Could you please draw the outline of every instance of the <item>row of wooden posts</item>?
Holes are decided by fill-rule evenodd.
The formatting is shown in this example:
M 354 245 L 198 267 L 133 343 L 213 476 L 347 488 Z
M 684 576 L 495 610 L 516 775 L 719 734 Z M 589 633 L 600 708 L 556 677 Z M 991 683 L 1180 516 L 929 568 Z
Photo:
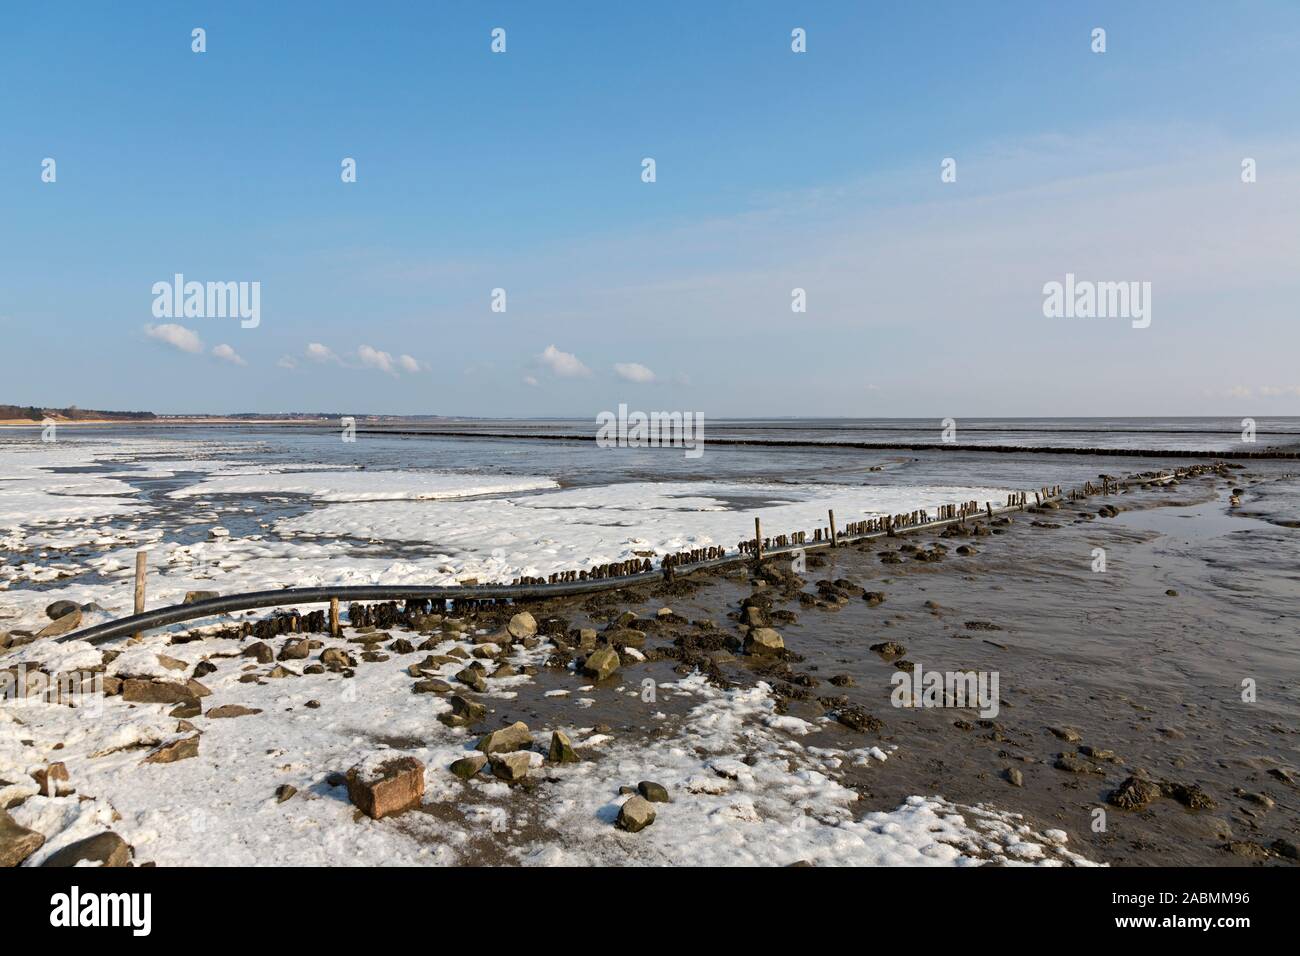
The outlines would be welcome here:
M 849 522 L 842 531 L 850 538 L 882 533 L 887 535 L 937 522 L 960 521 L 982 513 L 977 501 L 937 506 L 934 518 L 924 509 Z M 543 579 L 539 577 L 514 578 L 514 585 L 538 585 L 615 578 L 651 572 L 653 567 L 649 558 L 634 559 L 594 566 L 589 570 L 556 572 Z M 738 543 L 740 554 L 752 554 L 761 562 L 764 552 L 809 543 L 808 532 L 801 531 L 764 538 L 760 517 L 754 517 L 755 537 Z M 665 578 L 671 579 L 676 568 L 698 563 L 723 559 L 729 556 L 726 547 L 714 546 L 669 554 L 660 559 Z M 135 574 L 134 611 L 137 616 L 145 611 L 147 551 L 137 551 Z M 1074 488 L 1069 494 L 1071 501 L 1099 493 L 1107 494 L 1128 488 L 1131 483 L 1104 478 L 1100 488 L 1086 482 L 1081 492 Z M 828 510 L 828 527 L 813 529 L 812 544 L 830 543 L 831 547 L 838 547 L 840 536 L 833 510 Z M 329 601 L 329 633 L 337 637 L 340 633 L 339 601 L 336 596 Z M 1062 495 L 1061 486 L 1043 487 L 1033 493 L 1037 505 Z M 1006 508 L 1025 508 L 1028 502 L 1028 492 L 1015 492 L 1007 495 Z M 1184 472 L 1198 471 L 1194 469 L 1177 470 L 1171 475 L 1160 473 L 1149 481 L 1166 481 Z M 994 504 L 986 502 L 983 511 L 990 519 L 994 514 Z

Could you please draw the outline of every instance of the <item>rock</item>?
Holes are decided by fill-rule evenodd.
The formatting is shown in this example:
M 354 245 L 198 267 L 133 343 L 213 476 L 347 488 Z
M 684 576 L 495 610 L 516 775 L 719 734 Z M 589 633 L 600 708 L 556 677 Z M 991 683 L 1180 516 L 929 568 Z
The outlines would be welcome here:
M 487 689 L 486 680 L 482 671 L 475 667 L 467 667 L 458 672 L 455 676 L 456 680 L 478 692 L 483 694 Z
M 268 678 L 280 679 L 300 676 L 299 674 L 281 665 L 276 665 L 267 675 Z
M 387 645 L 387 648 L 397 654 L 407 654 L 414 653 L 416 649 L 412 642 L 404 638 L 399 638 Z
M 745 653 L 751 655 L 775 655 L 784 649 L 783 639 L 776 630 L 766 627 L 752 628 L 745 638 L 744 645 Z
M 583 665 L 583 673 L 596 680 L 603 680 L 609 677 L 619 669 L 620 661 L 617 653 L 612 647 L 603 647 L 591 653 L 586 659 Z
M 1197 785 L 1176 783 L 1163 780 L 1160 785 L 1162 794 L 1178 802 L 1189 809 L 1195 810 L 1214 809 L 1217 805 L 1215 801 Z
M 460 695 L 454 695 L 449 699 L 452 709 L 450 713 L 440 715 L 440 721 L 449 726 L 459 726 L 481 720 L 486 717 L 486 707 L 482 704 Z
M 904 646 L 896 642 L 890 641 L 880 643 L 870 646 L 870 650 L 889 658 L 906 656 L 907 650 Z
M 45 843 L 44 834 L 23 827 L 16 823 L 5 809 L 0 809 L 0 867 L 16 867 L 29 857 Z
M 274 653 L 271 647 L 265 643 L 260 641 L 252 644 L 247 647 L 241 652 L 241 656 L 248 657 L 256 659 L 259 663 L 268 664 L 274 662 Z
M 769 623 L 766 615 L 762 609 L 752 606 L 744 607 L 742 618 L 742 623 L 752 628 L 764 627 Z
M 278 658 L 280 661 L 305 659 L 309 657 L 311 648 L 309 639 L 300 639 L 287 642 L 281 649 Z
M 667 789 L 663 785 L 650 781 L 642 781 L 638 783 L 637 788 L 639 795 L 647 801 L 653 803 L 666 803 L 671 802 Z
M 639 832 L 653 823 L 656 816 L 655 810 L 649 801 L 642 796 L 636 795 L 628 798 L 620 808 L 616 821 L 617 827 L 630 833 Z
M 163 744 L 150 753 L 142 763 L 148 764 L 156 764 L 171 763 L 198 756 L 200 735 L 196 733 L 191 736 L 177 739 Z
M 197 678 L 213 673 L 217 670 L 217 666 L 209 660 L 204 660 L 195 665 L 194 676 Z
M 48 797 L 61 796 L 68 796 L 76 791 L 68 784 L 69 776 L 65 763 L 57 762 L 32 772 L 31 777 L 39 788 L 41 794 Z
M 513 616 L 510 620 L 507 629 L 512 637 L 518 640 L 534 636 L 537 631 L 537 622 L 531 613 L 524 611 Z
M 73 867 L 83 862 L 98 863 L 104 867 L 125 867 L 131 864 L 131 847 L 117 834 L 111 831 L 106 831 L 99 834 L 74 842 L 51 854 L 41 865 L 45 867 Z
M 1279 838 L 1274 841 L 1270 847 L 1277 854 L 1288 859 L 1295 860 L 1300 860 L 1300 847 L 1294 842 L 1290 840 Z
M 284 784 L 276 788 L 275 795 L 278 803 L 282 803 L 292 798 L 298 792 L 296 788 L 288 784 Z
M 168 716 L 178 718 L 189 718 L 201 715 L 202 711 L 200 703 L 198 699 L 192 699 L 180 703 L 169 712 Z
M 321 705 L 319 700 L 312 699 L 307 701 L 304 706 L 310 709 L 318 709 Z
M 182 603 L 187 605 L 201 601 L 214 599 L 220 596 L 219 592 L 210 590 L 193 590 L 186 593 Z
M 605 632 L 605 644 L 615 647 L 624 647 L 641 648 L 645 646 L 646 634 L 638 630 L 627 628 L 613 628 Z
M 1048 727 L 1049 731 L 1059 739 L 1071 743 L 1076 743 L 1082 739 L 1078 732 L 1070 728 L 1062 727 Z
M 1059 753 L 1053 765 L 1056 769 L 1071 773 L 1082 774 L 1101 774 L 1100 770 L 1090 764 L 1085 762 L 1075 755 L 1068 753 Z
M 251 708 L 235 704 L 226 704 L 211 709 L 207 712 L 207 716 L 214 719 L 239 717 L 243 716 L 260 714 L 262 710 L 257 708 Z
M 459 778 L 467 780 L 479 773 L 489 760 L 486 754 L 475 752 L 454 761 L 450 766 L 450 771 Z
M 555 730 L 552 735 L 548 756 L 549 761 L 553 763 L 562 763 L 577 762 L 579 758 L 573 749 L 571 740 L 563 731 Z
M 1011 767 L 1004 770 L 1004 778 L 1011 786 L 1019 787 L 1023 787 L 1023 773 L 1017 768 Z
M 835 719 L 841 724 L 859 732 L 877 732 L 885 726 L 882 721 L 858 707 L 847 707 L 835 713 Z
M 82 613 L 79 607 L 73 604 L 73 610 L 66 612 L 36 633 L 36 638 L 46 638 L 59 636 L 73 631 L 81 625 Z
M 357 665 L 354 658 L 341 648 L 327 648 L 321 652 L 320 659 L 321 663 L 331 669 L 353 668 Z
M 188 670 L 189 665 L 184 661 L 160 653 L 155 655 L 159 665 L 169 670 L 178 671 L 183 671 Z
M 425 789 L 424 766 L 418 759 L 408 756 L 389 759 L 372 769 L 359 764 L 347 771 L 346 782 L 350 801 L 371 819 L 378 819 L 398 813 L 419 805 Z
M 412 688 L 413 693 L 420 694 L 434 693 L 438 694 L 447 693 L 453 688 L 443 680 L 429 678 L 419 680 L 415 682 Z
M 124 701 L 132 703 L 159 703 L 164 704 L 197 703 L 196 696 L 187 685 L 161 681 L 153 681 L 134 678 L 129 678 L 122 683 L 122 696 Z
M 66 615 L 81 610 L 79 606 L 73 602 L 65 600 L 59 600 L 48 605 L 45 609 L 45 613 L 50 620 L 57 620 Z
M 673 610 L 669 607 L 661 607 L 656 612 L 656 617 L 669 617 L 673 615 Z
M 530 749 L 532 745 L 532 738 L 528 726 L 522 722 L 517 721 L 509 726 L 492 732 L 484 736 L 476 746 L 476 749 L 487 754 L 525 750 Z
M 1131 775 L 1122 782 L 1120 786 L 1109 795 L 1107 799 L 1110 804 L 1125 810 L 1141 810 L 1162 795 L 1160 786 L 1154 782 L 1143 778 Z
M 527 777 L 531 764 L 531 757 L 530 753 L 523 751 L 504 753 L 493 753 L 489 758 L 493 775 L 509 783 L 517 783 L 522 781 Z

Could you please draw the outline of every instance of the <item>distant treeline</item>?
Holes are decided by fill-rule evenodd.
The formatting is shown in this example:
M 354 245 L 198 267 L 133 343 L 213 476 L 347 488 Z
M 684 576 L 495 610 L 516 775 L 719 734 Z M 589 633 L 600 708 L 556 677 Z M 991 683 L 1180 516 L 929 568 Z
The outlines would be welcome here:
M 157 417 L 154 412 L 142 411 L 112 411 L 88 409 L 82 409 L 75 406 L 59 409 L 47 409 L 30 406 L 0 405 L 0 419 L 28 419 L 39 422 L 47 417 L 56 417 L 74 421 L 79 420 L 152 420 Z

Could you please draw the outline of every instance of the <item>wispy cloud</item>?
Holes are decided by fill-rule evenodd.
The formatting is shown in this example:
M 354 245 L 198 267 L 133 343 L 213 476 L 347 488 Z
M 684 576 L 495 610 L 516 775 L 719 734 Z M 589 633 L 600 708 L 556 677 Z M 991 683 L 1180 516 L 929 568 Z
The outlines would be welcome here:
M 306 356 L 313 361 L 320 362 L 327 362 L 340 363 L 341 361 L 338 356 L 333 350 L 318 342 L 308 343 L 305 352 Z
M 223 343 L 216 346 L 212 349 L 211 354 L 218 359 L 240 366 L 247 366 L 247 362 L 228 344 Z
M 655 382 L 656 378 L 655 373 L 647 367 L 639 363 L 616 363 L 614 367 L 616 374 L 625 381 L 642 384 Z
M 552 373 L 559 377 L 568 378 L 586 377 L 591 375 L 590 369 L 573 354 L 559 350 L 553 344 L 548 346 L 537 358 L 544 366 L 550 369 Z
M 172 323 L 153 325 L 147 325 L 144 330 L 148 336 L 182 351 L 193 354 L 200 354 L 204 347 L 199 335 L 194 331 L 178 324 Z

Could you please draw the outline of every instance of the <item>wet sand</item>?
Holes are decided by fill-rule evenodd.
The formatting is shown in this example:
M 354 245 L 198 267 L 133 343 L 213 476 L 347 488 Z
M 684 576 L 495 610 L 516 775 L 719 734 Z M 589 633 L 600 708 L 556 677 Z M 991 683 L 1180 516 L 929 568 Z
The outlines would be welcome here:
M 816 594 L 815 581 L 828 580 L 886 595 L 874 608 L 857 595 L 841 606 L 801 604 L 744 571 L 701 577 L 690 595 L 657 588 L 586 617 L 579 601 L 551 602 L 533 612 L 564 614 L 574 626 L 597 625 L 624 607 L 645 618 L 661 605 L 692 621 L 712 620 L 723 634 L 736 635 L 739 604 L 749 594 L 769 594 L 797 620 L 776 623 L 788 649 L 803 658 L 790 668 L 817 681 L 786 702 L 789 713 L 811 720 L 829 710 L 826 699 L 842 696 L 885 723 L 879 734 L 861 734 L 835 723 L 801 741 L 808 747 L 898 746 L 886 763 L 847 776 L 863 796 L 863 811 L 896 807 L 908 794 L 939 794 L 962 805 L 987 803 L 1025 814 L 1033 826 L 1068 828 L 1075 849 L 1098 861 L 1126 865 L 1239 865 L 1287 861 L 1264 848 L 1300 837 L 1300 740 L 1300 642 L 1294 624 L 1300 589 L 1300 548 L 1291 529 L 1229 512 L 1231 481 L 1208 475 L 1174 487 L 1092 499 L 1039 514 L 1023 513 L 988 537 L 944 538 L 930 532 L 810 555 L 802 592 Z M 868 647 L 888 640 L 906 647 L 906 659 L 928 670 L 999 672 L 1001 711 L 989 722 L 971 710 L 893 707 L 889 701 L 894 664 Z M 1106 801 L 1130 774 L 1198 787 L 1213 799 L 1213 808 L 1193 810 L 1168 797 L 1128 812 Z M 595 692 L 592 715 L 627 733 L 643 728 L 644 706 Z M 937 541 L 951 549 L 940 562 L 881 563 L 881 552 L 910 544 L 927 548 Z M 726 679 L 743 683 L 763 678 L 740 654 L 719 668 Z M 651 636 L 647 649 L 661 648 L 692 628 L 667 628 Z M 545 698 L 520 713 L 545 722 L 559 705 Z M 1256 681 L 1257 701 L 1242 702 L 1242 680 Z M 1094 572 L 1094 548 L 1106 549 L 1106 571 Z M 1116 517 L 1096 517 L 1102 503 L 1125 509 Z M 963 542 L 979 550 L 968 557 L 954 553 Z M 834 674 L 851 677 L 852 686 L 831 685 Z M 1008 782 L 1007 769 L 1020 770 L 1021 787 Z M 1105 830 L 1094 830 L 1098 808 L 1105 811 Z M 1072 755 L 1069 771 L 1055 766 L 1062 754 Z M 1295 479 L 1264 477 L 1260 487 Z M 667 665 L 643 664 L 648 677 Z

